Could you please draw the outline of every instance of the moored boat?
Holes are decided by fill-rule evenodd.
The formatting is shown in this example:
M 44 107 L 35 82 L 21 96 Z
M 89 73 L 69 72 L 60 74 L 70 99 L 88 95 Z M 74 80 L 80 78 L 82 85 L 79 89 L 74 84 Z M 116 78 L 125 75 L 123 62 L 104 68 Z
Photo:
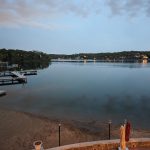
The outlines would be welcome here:
M 6 91 L 2 90 L 0 90 L 0 96 L 2 96 L 6 95 Z

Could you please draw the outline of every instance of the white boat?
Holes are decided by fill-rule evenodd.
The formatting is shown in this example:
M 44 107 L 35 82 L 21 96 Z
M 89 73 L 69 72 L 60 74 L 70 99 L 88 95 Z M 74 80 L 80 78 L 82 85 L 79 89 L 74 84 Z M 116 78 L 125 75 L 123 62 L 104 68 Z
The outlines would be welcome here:
M 0 90 L 0 96 L 6 95 L 6 91 Z

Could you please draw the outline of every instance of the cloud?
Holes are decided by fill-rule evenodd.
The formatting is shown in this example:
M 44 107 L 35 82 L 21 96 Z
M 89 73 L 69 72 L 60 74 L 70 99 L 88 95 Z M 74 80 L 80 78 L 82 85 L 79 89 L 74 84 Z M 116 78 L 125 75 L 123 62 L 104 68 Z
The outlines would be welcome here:
M 53 19 L 58 19 L 65 15 L 70 14 L 71 14 L 82 17 L 86 17 L 93 12 L 95 12 L 95 13 L 99 11 L 99 6 L 98 8 L 95 4 L 99 3 L 98 0 L 92 0 L 94 1 L 88 0 L 79 0 L 81 1 L 73 0 L 0 0 L 0 26 L 14 26 L 12 27 L 27 26 L 37 27 L 49 29 L 57 28 L 61 28 L 61 26 L 53 23 Z M 63 24 L 62 27 L 64 27 Z
M 142 14 L 146 15 L 147 17 L 150 16 L 150 0 L 107 0 L 106 4 L 110 9 L 111 11 L 113 16 L 116 15 L 124 15 L 124 14 L 131 17 L 135 17 Z
M 99 0 L 0 0 L 0 26 L 7 27 L 19 27 L 26 26 L 40 28 L 48 29 L 52 29 L 68 27 L 68 25 L 60 25 L 57 23 L 55 23 L 56 19 L 59 23 L 59 20 L 67 15 L 77 16 L 80 17 L 85 18 L 92 14 L 99 14 L 103 11 L 102 10 L 106 9 L 106 11 L 111 10 L 111 13 L 113 16 L 118 15 L 125 15 L 133 17 L 135 17 L 139 15 L 144 14 L 148 17 L 150 16 L 150 0 L 105 0 L 107 1 Z M 107 5 L 104 5 L 104 1 L 105 3 Z

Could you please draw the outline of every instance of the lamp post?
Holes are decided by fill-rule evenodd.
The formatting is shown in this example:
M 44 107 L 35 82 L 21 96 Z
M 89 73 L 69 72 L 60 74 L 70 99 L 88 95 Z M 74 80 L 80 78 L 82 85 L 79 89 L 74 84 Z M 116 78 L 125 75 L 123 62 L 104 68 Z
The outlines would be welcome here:
M 60 135 L 61 123 L 59 123 L 59 147 L 60 145 Z
M 111 127 L 111 125 L 112 121 L 110 120 L 108 121 L 109 131 L 109 141 L 111 137 L 110 133 Z

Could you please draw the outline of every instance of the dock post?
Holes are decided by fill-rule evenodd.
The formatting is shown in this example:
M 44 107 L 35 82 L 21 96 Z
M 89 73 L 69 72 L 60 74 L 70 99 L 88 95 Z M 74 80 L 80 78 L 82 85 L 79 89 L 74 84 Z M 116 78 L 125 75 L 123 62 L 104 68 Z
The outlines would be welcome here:
M 109 129 L 109 141 L 111 137 L 110 133 L 111 127 L 111 125 L 112 121 L 110 120 L 108 121 Z
M 60 132 L 61 124 L 59 124 L 59 147 L 61 145 L 60 142 Z

